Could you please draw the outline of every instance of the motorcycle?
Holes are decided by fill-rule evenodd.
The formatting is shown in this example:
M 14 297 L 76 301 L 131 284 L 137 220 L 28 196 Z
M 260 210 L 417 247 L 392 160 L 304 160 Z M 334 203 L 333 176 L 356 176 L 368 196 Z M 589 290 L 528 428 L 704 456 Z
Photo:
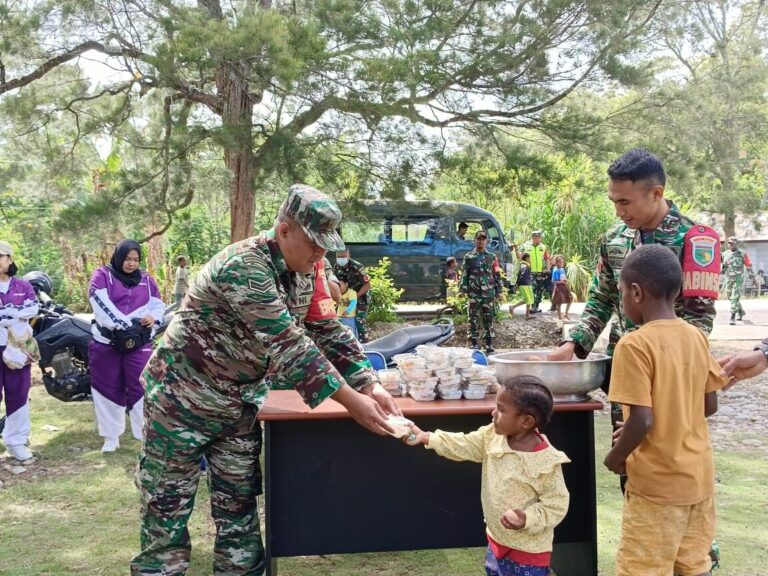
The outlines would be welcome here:
M 91 399 L 90 376 L 88 353 L 88 346 L 92 338 L 91 323 L 76 316 L 66 307 L 54 302 L 51 297 L 52 287 L 50 279 L 44 272 L 35 271 L 27 274 L 22 278 L 32 284 L 38 298 L 39 308 L 38 316 L 30 321 L 40 352 L 39 365 L 46 390 L 50 395 L 64 402 L 83 401 Z M 155 337 L 161 336 L 174 312 L 170 306 L 166 311 L 162 325 L 157 329 Z
M 437 346 L 448 342 L 453 336 L 455 332 L 453 319 L 442 317 L 430 325 L 412 326 L 399 329 L 389 334 L 362 345 L 373 364 L 376 357 L 379 353 L 387 367 L 394 367 L 395 363 L 393 357 L 398 354 L 409 353 L 413 352 L 418 345 L 433 345 Z M 385 367 L 374 364 L 374 368 L 380 369 Z

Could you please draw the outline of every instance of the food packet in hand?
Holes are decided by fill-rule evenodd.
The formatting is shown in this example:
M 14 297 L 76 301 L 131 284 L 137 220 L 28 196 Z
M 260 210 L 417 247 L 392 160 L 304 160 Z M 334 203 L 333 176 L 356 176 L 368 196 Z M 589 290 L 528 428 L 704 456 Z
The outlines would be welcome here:
M 387 418 L 387 422 L 394 431 L 389 434 L 397 438 L 401 438 L 411 433 L 410 425 L 414 423 L 405 417 L 392 415 Z

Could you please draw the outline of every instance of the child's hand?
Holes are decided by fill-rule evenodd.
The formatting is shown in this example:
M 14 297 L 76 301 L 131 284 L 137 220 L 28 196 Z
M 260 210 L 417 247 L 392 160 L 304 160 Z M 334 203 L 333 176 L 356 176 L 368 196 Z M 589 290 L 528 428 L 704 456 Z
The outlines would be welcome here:
M 518 509 L 509 509 L 502 515 L 500 519 L 503 526 L 508 529 L 518 530 L 525 527 L 527 517 L 525 511 Z
M 414 446 L 421 444 L 428 445 L 429 441 L 430 433 L 423 431 L 414 424 L 410 424 L 410 428 L 411 432 L 407 435 L 402 438 L 403 442 L 409 445 Z
M 620 437 L 623 431 L 624 421 L 619 421 L 614 424 L 614 429 L 612 433 L 612 446 L 616 444 Z
M 604 460 L 604 464 L 608 469 L 616 474 L 621 475 L 626 475 L 626 460 L 617 460 L 613 454 L 613 449 L 607 455 Z

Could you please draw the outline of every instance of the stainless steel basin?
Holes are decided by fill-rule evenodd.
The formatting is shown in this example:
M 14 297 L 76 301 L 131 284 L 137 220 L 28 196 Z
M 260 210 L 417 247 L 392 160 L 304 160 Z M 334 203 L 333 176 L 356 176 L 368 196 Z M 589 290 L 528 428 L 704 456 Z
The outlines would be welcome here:
M 587 399 L 587 393 L 600 387 L 607 377 L 609 356 L 592 352 L 585 360 L 575 358 L 570 361 L 547 361 L 543 359 L 552 350 L 520 350 L 489 356 L 489 363 L 494 366 L 496 377 L 500 385 L 519 375 L 532 375 L 541 379 L 549 388 L 556 402 L 581 401 Z M 527 360 L 531 356 L 540 356 L 542 360 Z

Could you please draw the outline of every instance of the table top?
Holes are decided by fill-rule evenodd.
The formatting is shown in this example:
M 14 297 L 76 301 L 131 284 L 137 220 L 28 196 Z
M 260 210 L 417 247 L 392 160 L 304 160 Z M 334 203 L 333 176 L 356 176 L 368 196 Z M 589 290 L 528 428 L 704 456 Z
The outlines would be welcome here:
M 325 401 L 313 410 L 305 404 L 297 392 L 290 390 L 276 390 L 269 392 L 266 403 L 259 411 L 259 418 L 264 421 L 344 419 L 350 417 L 345 407 L 331 399 Z M 487 394 L 484 400 L 437 400 L 425 402 L 416 401 L 410 397 L 396 398 L 397 403 L 406 417 L 425 416 L 483 414 L 490 414 L 496 405 L 495 394 Z M 555 402 L 554 412 L 595 411 L 603 409 L 603 404 L 595 399 L 577 402 Z

